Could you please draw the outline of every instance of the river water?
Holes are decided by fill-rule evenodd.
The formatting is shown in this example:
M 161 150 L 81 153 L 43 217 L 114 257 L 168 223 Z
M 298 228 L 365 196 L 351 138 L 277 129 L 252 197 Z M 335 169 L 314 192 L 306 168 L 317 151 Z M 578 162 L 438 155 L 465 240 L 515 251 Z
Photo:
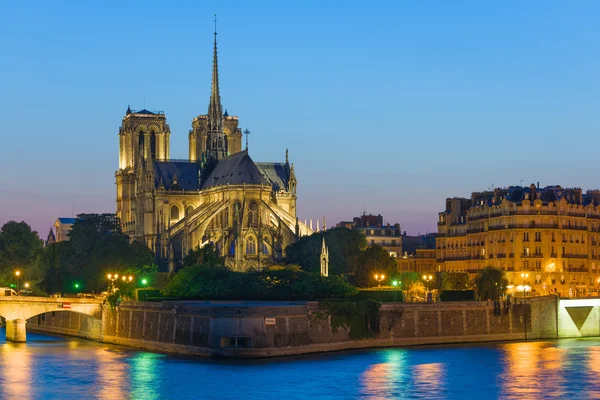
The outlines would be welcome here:
M 416 398 L 439 399 L 546 398 L 575 399 L 600 398 L 600 339 L 574 339 L 554 341 L 456 346 L 434 346 L 345 352 L 265 360 L 226 361 L 179 357 L 134 350 L 82 340 L 28 333 L 28 344 L 6 343 L 3 329 L 0 333 L 0 399 L 273 399 L 365 399 Z

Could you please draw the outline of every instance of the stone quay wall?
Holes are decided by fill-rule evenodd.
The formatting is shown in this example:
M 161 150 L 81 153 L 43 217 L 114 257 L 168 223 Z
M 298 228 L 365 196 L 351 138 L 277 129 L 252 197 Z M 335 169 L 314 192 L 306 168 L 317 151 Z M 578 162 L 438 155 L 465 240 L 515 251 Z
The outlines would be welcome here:
M 99 338 L 96 334 L 100 321 L 83 315 L 66 317 L 69 313 L 50 313 L 29 319 L 27 329 L 89 338 L 103 342 L 163 352 L 208 356 L 237 357 L 268 357 L 362 348 L 433 344 L 441 344 L 552 338 L 557 338 L 556 320 L 557 298 L 552 295 L 513 302 L 510 307 L 484 302 L 414 303 L 383 303 L 379 313 L 379 325 L 372 339 L 351 340 L 349 329 L 343 327 L 334 332 L 331 325 L 331 318 L 319 313 L 317 302 L 299 303 L 183 302 L 163 302 L 159 303 L 125 302 L 117 309 L 104 308 Z

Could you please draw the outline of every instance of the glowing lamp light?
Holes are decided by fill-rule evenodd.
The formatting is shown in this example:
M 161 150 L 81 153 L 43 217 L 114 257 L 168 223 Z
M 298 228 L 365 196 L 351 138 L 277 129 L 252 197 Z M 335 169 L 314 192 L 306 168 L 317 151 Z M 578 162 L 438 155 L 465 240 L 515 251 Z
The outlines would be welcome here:
M 145 279 L 142 279 L 141 283 L 144 285 L 146 285 L 148 283 L 147 279 L 143 278 Z
M 398 281 L 394 280 L 392 283 L 393 286 L 398 286 Z

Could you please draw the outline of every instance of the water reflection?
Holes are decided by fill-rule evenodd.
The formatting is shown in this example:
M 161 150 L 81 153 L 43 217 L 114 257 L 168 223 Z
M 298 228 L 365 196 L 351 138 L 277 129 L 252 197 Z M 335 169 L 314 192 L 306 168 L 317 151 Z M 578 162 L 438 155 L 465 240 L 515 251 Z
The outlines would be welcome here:
M 128 388 L 129 378 L 127 369 L 128 365 L 125 361 L 122 353 L 111 349 L 99 348 L 96 352 L 98 366 L 95 370 L 98 372 L 96 385 L 98 389 L 98 399 L 123 399 L 128 398 Z
M 554 395 L 559 396 L 564 394 L 564 387 L 565 349 L 553 346 L 550 342 L 526 342 L 524 343 L 515 343 L 504 345 L 505 355 L 504 372 L 500 378 L 504 394 L 509 398 L 517 398 L 534 397 L 546 391 L 551 391 Z
M 25 344 L 20 344 L 6 343 L 0 346 L 0 368 L 2 379 L 2 390 L 3 394 L 2 398 L 19 399 L 26 399 L 31 397 L 32 382 L 31 373 L 32 354 L 27 349 Z
M 131 367 L 131 381 L 132 397 L 141 399 L 152 400 L 161 398 L 158 392 L 156 383 L 160 380 L 159 360 L 165 356 L 149 353 L 138 353 L 130 359 Z
M 445 365 L 441 363 L 429 363 L 415 366 L 413 369 L 413 375 L 415 392 L 417 393 L 426 395 L 428 399 L 444 398 L 443 389 L 445 385 Z
M 540 342 L 423 347 L 366 351 L 259 360 L 227 361 L 172 357 L 74 339 L 55 338 L 31 334 L 27 345 L 4 344 L 0 336 L 0 399 L 175 399 L 179 400 L 203 398 L 218 399 L 342 399 L 442 398 L 471 399 L 493 398 L 514 399 L 561 397 L 565 399 L 592 398 L 600 393 L 600 339 L 580 339 Z

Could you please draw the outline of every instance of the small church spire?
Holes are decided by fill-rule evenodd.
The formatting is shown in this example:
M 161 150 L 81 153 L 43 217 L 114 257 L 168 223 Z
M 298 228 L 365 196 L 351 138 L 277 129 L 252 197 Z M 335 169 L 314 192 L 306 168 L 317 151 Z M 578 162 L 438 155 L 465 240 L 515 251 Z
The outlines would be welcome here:
M 208 115 L 208 122 L 209 130 L 218 132 L 222 130 L 223 113 L 222 108 L 219 90 L 218 65 L 217 48 L 217 31 L 216 26 L 217 20 L 215 13 L 214 18 L 215 27 L 214 36 L 213 61 L 212 84 Z

